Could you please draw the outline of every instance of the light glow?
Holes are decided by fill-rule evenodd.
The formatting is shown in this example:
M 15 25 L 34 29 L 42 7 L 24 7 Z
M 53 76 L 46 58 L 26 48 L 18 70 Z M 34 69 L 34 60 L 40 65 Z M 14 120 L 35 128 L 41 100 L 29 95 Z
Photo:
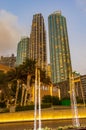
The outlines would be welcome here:
M 0 123 L 9 122 L 13 122 L 28 121 L 34 121 L 34 111 L 30 110 L 30 111 L 19 112 L 9 113 L 4 113 L 0 114 Z M 41 115 L 41 120 L 47 120 L 62 119 L 72 119 L 72 114 L 71 109 L 61 110 L 45 109 L 47 110 L 42 110 Z M 79 108 L 78 111 L 79 116 L 77 117 L 82 118 L 86 118 L 86 108 L 82 109 L 84 108 Z M 39 119 L 37 115 L 37 121 Z

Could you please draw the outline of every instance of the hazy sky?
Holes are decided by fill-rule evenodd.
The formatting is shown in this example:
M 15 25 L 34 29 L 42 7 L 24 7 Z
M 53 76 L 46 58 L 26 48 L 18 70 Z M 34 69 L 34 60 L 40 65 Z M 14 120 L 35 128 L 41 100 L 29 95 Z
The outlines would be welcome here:
M 13 53 L 16 54 L 17 46 L 18 41 L 21 39 L 21 36 L 29 36 L 31 28 L 32 20 L 33 15 L 37 13 L 42 13 L 42 14 L 44 17 L 46 29 L 47 34 L 48 32 L 48 18 L 49 14 L 53 13 L 54 11 L 61 10 L 63 16 L 65 16 L 67 21 L 67 27 L 69 39 L 69 43 L 71 55 L 71 57 L 73 69 L 82 74 L 86 74 L 86 0 L 0 0 L 0 55 L 10 56 L 12 52 Z M 48 51 L 48 63 L 49 61 L 49 49 Z M 48 45 L 48 35 L 47 37 L 47 47 Z

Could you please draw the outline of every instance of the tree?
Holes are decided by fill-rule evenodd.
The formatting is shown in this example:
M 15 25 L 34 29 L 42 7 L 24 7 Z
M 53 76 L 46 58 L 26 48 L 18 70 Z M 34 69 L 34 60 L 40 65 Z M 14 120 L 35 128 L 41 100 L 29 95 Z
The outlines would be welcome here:
M 41 70 L 40 68 L 40 79 L 41 83 L 43 83 L 45 85 L 50 85 L 51 83 L 50 76 L 49 78 L 46 74 L 46 71 L 45 70 Z
M 27 98 L 28 94 L 28 89 L 29 91 L 31 86 L 33 86 L 31 85 L 35 83 L 35 76 L 36 62 L 34 60 L 26 59 L 24 63 L 23 61 L 23 64 L 19 65 L 19 66 L 14 68 L 7 72 L 6 77 L 7 82 L 11 84 L 11 95 L 14 95 L 16 98 L 17 101 L 19 90 L 20 92 L 19 86 L 23 86 L 21 85 L 24 84 L 21 91 L 23 92 L 20 94 L 25 96 L 24 106 L 25 105 L 26 105 Z M 42 70 L 39 68 L 40 70 L 40 74 L 41 86 L 42 84 L 47 85 L 51 84 L 50 78 L 46 76 L 46 71 Z M 21 100 L 23 100 L 22 98 L 24 97 L 22 96 L 21 95 Z M 25 90 L 24 88 L 25 85 Z M 16 89 L 16 94 L 15 92 Z M 24 93 L 26 94 L 23 94 Z
M 26 60 L 23 64 L 23 70 L 22 77 L 26 77 L 25 78 L 24 82 L 25 80 L 25 85 L 24 86 L 26 87 L 25 96 L 24 104 L 25 106 L 27 101 L 28 95 L 28 91 L 30 91 L 31 84 L 32 85 L 35 81 L 35 68 L 36 62 L 34 60 L 26 59 Z M 22 93 L 23 91 L 24 89 L 25 91 L 24 87 L 23 88 Z M 22 94 L 22 95 L 23 95 L 24 94 Z M 30 96 L 29 95 L 29 97 L 30 97 Z M 23 97 L 22 96 L 22 98 L 23 98 Z
M 18 95 L 20 95 L 19 91 L 21 91 L 23 92 L 23 88 L 22 86 L 22 91 L 21 88 L 18 88 L 23 85 L 21 84 L 25 84 L 27 87 L 27 77 L 31 77 L 29 78 L 30 82 L 29 80 L 29 87 L 31 85 L 35 78 L 35 61 L 27 59 L 26 60 L 23 64 L 22 64 L 17 67 L 14 67 L 16 68 L 9 70 L 11 71 L 8 71 L 6 75 L 6 79 L 9 84 L 11 84 L 11 94 L 12 96 L 14 91 L 15 94 L 14 95 L 16 96 L 16 100 L 17 100 L 18 96 L 20 101 L 20 96 Z M 16 94 L 15 91 L 15 89 L 16 90 Z M 16 85 L 16 89 L 15 88 Z M 22 96 L 21 97 L 22 99 Z
M 5 84 L 5 80 L 6 74 L 2 71 L 0 71 L 0 82 L 1 86 L 3 84 Z

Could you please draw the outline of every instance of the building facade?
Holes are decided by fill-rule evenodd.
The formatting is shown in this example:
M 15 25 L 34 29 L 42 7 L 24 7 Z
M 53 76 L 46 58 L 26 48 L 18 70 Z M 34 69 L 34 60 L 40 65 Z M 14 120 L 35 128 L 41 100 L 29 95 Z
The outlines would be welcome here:
M 70 88 L 70 79 L 72 75 L 72 70 L 70 54 L 69 44 L 68 37 L 67 28 L 66 19 L 63 15 L 62 17 L 61 11 L 57 11 L 49 15 L 48 19 L 49 35 L 49 41 L 50 53 L 50 57 L 51 73 L 51 78 L 52 82 L 60 91 L 60 98 L 67 98 L 71 95 L 69 94 Z
M 44 19 L 42 15 L 43 14 L 37 14 L 33 15 L 32 25 L 30 39 L 31 43 L 30 46 L 31 50 L 30 55 L 32 60 L 35 60 L 40 68 L 44 70 L 46 69 L 47 58 L 45 57 L 47 57 L 46 54 L 46 34 L 45 30 Z
M 49 15 L 48 19 L 49 31 L 49 39 L 50 53 L 50 57 L 51 71 L 52 81 L 54 84 L 66 81 L 67 80 L 68 80 L 72 72 L 71 62 L 70 55 L 69 45 L 68 38 L 67 27 L 66 22 L 66 18 L 63 16 L 62 15 L 60 11 L 56 11 L 58 12 L 54 12 L 53 14 Z
M 47 66 L 47 76 L 50 77 L 50 81 L 51 79 L 51 67 L 49 63 Z
M 75 91 L 75 95 L 78 99 L 83 101 L 84 104 L 86 100 L 86 75 L 81 75 L 78 73 L 74 72 L 73 74 L 74 78 L 74 85 Z
M 27 57 L 28 59 L 28 55 L 29 51 L 28 53 L 29 49 L 29 43 L 30 41 L 28 37 L 23 37 L 25 38 L 22 38 L 20 42 L 18 44 L 17 49 L 17 53 L 16 62 L 16 66 L 17 66 L 23 63 L 26 59 Z
M 1 56 L 0 60 L 0 64 L 10 67 L 15 67 L 16 59 L 16 57 L 13 53 L 12 55 L 8 57 L 9 56 Z
M 81 81 L 81 85 L 83 94 L 82 96 L 85 102 L 86 102 L 86 75 L 81 75 L 83 76 L 80 76 Z

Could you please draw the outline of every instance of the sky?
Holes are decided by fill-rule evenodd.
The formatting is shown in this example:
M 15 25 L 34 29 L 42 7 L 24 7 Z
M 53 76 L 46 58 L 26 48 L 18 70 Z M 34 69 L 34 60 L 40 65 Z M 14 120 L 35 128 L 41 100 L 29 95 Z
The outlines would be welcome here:
M 6 56 L 10 56 L 13 52 L 16 56 L 17 52 L 17 45 L 21 38 L 21 37 L 28 36 L 30 35 L 31 27 L 32 23 L 33 15 L 37 13 L 42 13 L 42 14 L 44 18 L 47 35 L 47 54 L 48 64 L 49 62 L 49 45 L 48 38 L 48 16 L 55 11 L 56 11 L 60 10 L 62 13 L 62 15 L 66 17 L 67 25 L 68 36 L 69 42 L 70 51 L 71 55 L 71 59 L 73 71 L 75 71 L 81 74 L 86 74 L 86 0 L 0 0 L 0 57 L 1 55 Z

